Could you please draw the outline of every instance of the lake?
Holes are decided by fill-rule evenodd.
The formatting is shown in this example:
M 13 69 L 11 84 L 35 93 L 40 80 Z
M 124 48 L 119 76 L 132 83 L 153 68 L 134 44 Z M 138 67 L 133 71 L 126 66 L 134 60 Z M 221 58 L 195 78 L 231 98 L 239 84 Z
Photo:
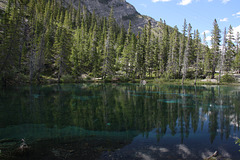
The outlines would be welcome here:
M 239 127 L 240 123 L 240 86 L 196 86 L 161 85 L 117 84 L 65 84 L 61 85 L 53 85 L 14 87 L 0 90 L 0 159 L 24 159 L 51 160 L 66 159 L 73 160 L 86 159 L 113 160 L 170 159 L 203 159 L 208 157 L 218 150 L 218 157 L 223 159 L 229 158 L 235 160 L 240 158 L 240 146 L 234 143 L 240 135 Z M 24 139 L 27 144 L 28 148 L 26 152 L 19 151 L 19 147 L 22 143 L 20 139 Z

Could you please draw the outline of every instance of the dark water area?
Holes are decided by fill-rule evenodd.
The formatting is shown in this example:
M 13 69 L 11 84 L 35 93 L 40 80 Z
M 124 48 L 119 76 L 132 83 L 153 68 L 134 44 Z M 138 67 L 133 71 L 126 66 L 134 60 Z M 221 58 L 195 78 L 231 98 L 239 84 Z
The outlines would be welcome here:
M 198 86 L 156 85 L 120 84 L 65 84 L 63 85 L 54 85 L 15 87 L 0 90 L 0 159 L 27 160 L 59 160 L 64 159 L 75 160 L 138 160 L 147 159 L 151 160 L 164 159 L 203 159 L 208 157 L 218 150 L 218 159 L 229 159 L 236 160 L 240 159 L 239 147 L 235 142 L 240 135 L 239 125 L 240 125 L 240 86 Z M 27 148 L 23 150 L 20 148 L 23 138 L 26 142 Z

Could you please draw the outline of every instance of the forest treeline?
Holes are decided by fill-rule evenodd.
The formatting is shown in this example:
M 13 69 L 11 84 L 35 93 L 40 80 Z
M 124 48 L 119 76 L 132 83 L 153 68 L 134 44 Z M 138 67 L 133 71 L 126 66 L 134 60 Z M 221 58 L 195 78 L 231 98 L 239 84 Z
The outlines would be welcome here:
M 65 6 L 59 0 L 9 0 L 5 10 L 1 12 L 0 31 L 0 45 L 1 49 L 0 60 L 0 73 L 1 83 L 6 84 L 14 82 L 40 82 L 45 78 L 53 78 L 60 82 L 63 77 L 69 77 L 75 81 L 80 81 L 84 75 L 97 78 L 102 77 L 103 79 L 115 77 L 120 77 L 126 79 L 164 78 L 171 79 L 182 79 L 182 84 L 186 78 L 204 78 L 209 75 L 211 79 L 214 78 L 216 71 L 223 72 L 231 72 L 240 70 L 240 55 L 239 46 L 240 38 L 239 33 L 234 38 L 232 25 L 228 29 L 228 33 L 225 28 L 223 38 L 217 22 L 214 19 L 211 40 L 211 47 L 207 46 L 206 35 L 202 41 L 198 30 L 192 31 L 192 27 L 185 19 L 181 34 L 177 27 L 171 28 L 165 22 L 159 22 L 159 29 L 152 28 L 150 21 L 136 36 L 131 30 L 131 20 L 127 31 L 117 24 L 113 16 L 114 11 L 113 7 L 108 17 L 99 17 L 94 13 L 89 13 L 85 7 L 79 5 L 76 10 L 73 5 Z

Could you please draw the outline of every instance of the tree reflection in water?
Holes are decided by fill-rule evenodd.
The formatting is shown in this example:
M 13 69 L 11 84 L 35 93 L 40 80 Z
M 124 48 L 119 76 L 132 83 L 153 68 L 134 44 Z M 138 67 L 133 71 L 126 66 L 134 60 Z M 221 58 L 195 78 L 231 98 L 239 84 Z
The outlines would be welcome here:
M 69 84 L 67 85 L 53 85 L 10 88 L 6 90 L 1 90 L 0 95 L 0 139 L 15 138 L 21 138 L 21 136 L 27 136 L 32 139 L 39 138 L 45 139 L 62 138 L 92 135 L 96 136 L 102 134 L 111 135 L 111 133 L 119 134 L 124 133 L 123 137 L 127 137 L 127 143 L 131 143 L 132 139 L 138 139 L 139 135 L 147 139 L 155 137 L 156 141 L 151 143 L 164 143 L 165 139 L 179 143 L 176 147 L 188 155 L 189 151 L 183 143 L 190 143 L 192 138 L 197 139 L 208 136 L 208 145 L 214 144 L 215 140 L 217 144 L 239 135 L 240 109 L 239 103 L 240 95 L 240 87 L 206 86 L 196 87 L 192 86 L 156 85 L 116 84 Z M 168 148 L 161 147 L 157 149 L 150 146 L 152 150 L 166 151 Z M 34 124 L 36 130 L 39 134 L 35 133 L 30 124 Z M 14 129 L 19 129 L 23 132 L 13 132 Z M 22 128 L 20 128 L 28 123 L 29 127 Z M 138 156 L 144 156 L 144 154 L 139 152 Z M 219 136 L 221 140 L 216 139 Z M 201 148 L 201 144 L 197 148 Z

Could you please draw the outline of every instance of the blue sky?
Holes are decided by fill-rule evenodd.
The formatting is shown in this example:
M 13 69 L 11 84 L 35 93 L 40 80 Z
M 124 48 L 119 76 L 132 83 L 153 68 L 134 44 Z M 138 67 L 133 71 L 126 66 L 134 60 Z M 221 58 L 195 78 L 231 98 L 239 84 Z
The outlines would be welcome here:
M 240 32 L 240 0 L 125 0 L 134 6 L 140 14 L 147 15 L 153 18 L 158 21 L 162 18 L 169 25 L 173 27 L 177 24 L 177 26 L 181 32 L 184 20 L 185 18 L 189 24 L 190 22 L 194 30 L 198 29 L 200 33 L 205 32 L 208 40 L 210 40 L 211 32 L 213 28 L 213 23 L 214 19 L 217 19 L 220 28 L 223 34 L 224 27 L 228 29 L 230 25 L 235 28 L 235 32 Z

